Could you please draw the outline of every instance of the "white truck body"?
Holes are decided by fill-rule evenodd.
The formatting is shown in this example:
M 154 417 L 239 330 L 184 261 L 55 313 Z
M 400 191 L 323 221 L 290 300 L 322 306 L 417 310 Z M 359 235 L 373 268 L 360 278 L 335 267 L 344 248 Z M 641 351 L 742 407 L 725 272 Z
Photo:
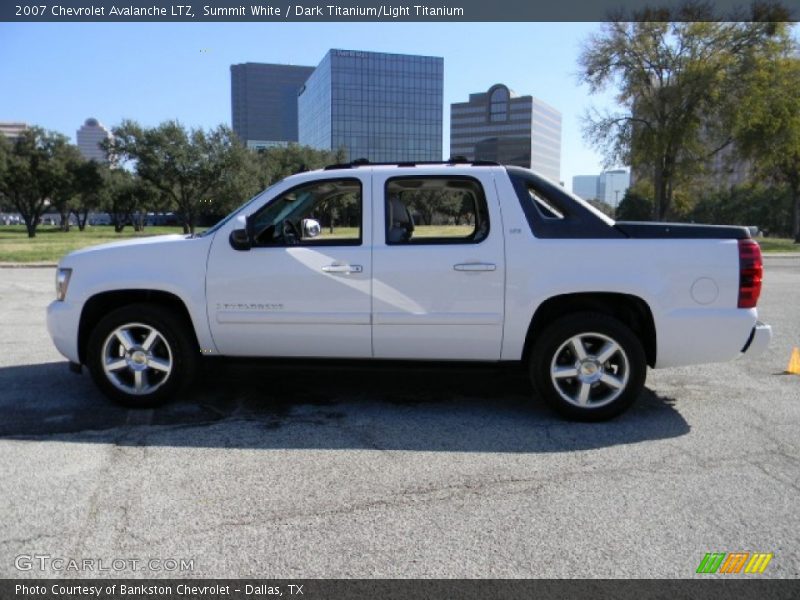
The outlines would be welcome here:
M 549 301 L 556 307 L 561 299 L 632 297 L 652 321 L 642 342 L 653 368 L 732 360 L 744 352 L 759 354 L 769 342 L 771 330 L 758 322 L 756 307 L 740 308 L 741 266 L 739 239 L 693 237 L 633 237 L 621 234 L 612 220 L 596 212 L 594 225 L 614 233 L 606 237 L 576 235 L 537 237 L 514 181 L 515 173 L 501 166 L 444 165 L 368 166 L 308 172 L 288 177 L 254 198 L 209 234 L 196 237 L 177 235 L 153 237 L 87 248 L 63 257 L 58 269 L 70 269 L 67 295 L 48 307 L 48 328 L 59 351 L 73 363 L 86 363 L 85 337 L 80 328 L 88 328 L 86 308 L 93 299 L 108 293 L 164 292 L 184 305 L 202 356 L 511 361 L 523 360 L 537 310 Z M 361 187 L 361 226 L 358 244 L 252 246 L 244 252 L 230 242 L 233 231 L 245 227 L 245 219 L 298 185 L 342 178 L 355 181 Z M 403 178 L 463 178 L 483 188 L 489 231 L 479 243 L 388 244 L 388 183 Z M 543 216 L 543 227 L 558 219 Z

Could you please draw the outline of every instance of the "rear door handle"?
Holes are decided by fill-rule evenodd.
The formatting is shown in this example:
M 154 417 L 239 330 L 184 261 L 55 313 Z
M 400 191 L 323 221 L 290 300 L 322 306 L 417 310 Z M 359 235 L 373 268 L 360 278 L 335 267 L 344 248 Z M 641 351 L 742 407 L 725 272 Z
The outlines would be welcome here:
M 473 272 L 480 271 L 495 271 L 497 267 L 492 263 L 460 263 L 453 266 L 454 270 L 459 271 L 469 271 Z
M 346 274 L 353 273 L 360 273 L 363 271 L 363 267 L 360 265 L 328 265 L 322 267 L 322 270 L 327 273 L 342 273 Z

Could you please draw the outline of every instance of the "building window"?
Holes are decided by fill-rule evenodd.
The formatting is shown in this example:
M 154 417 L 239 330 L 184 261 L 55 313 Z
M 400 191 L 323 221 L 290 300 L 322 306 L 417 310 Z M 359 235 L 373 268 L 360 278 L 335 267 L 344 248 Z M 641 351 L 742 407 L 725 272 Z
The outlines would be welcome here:
M 510 94 L 508 88 L 502 85 L 499 85 L 492 88 L 489 92 L 489 122 L 508 121 L 509 107 Z

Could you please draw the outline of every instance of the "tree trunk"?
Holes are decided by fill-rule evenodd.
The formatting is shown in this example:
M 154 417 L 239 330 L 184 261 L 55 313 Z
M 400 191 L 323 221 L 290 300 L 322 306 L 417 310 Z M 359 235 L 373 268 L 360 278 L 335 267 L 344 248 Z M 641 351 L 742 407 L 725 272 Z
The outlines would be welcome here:
M 74 211 L 78 222 L 79 231 L 83 232 L 86 226 L 88 218 L 88 209 L 81 211 Z
M 797 184 L 791 186 L 792 209 L 793 229 L 793 233 L 794 243 L 800 244 L 800 182 Z
M 37 216 L 27 217 L 23 216 L 28 234 L 28 238 L 34 238 L 36 235 L 36 231 L 38 218 Z
M 670 200 L 669 193 L 670 182 L 665 168 L 661 165 L 657 165 L 654 170 L 654 205 L 653 210 L 654 220 L 659 221 L 663 221 L 669 209 Z
M 70 229 L 70 223 L 69 219 L 70 211 L 71 210 L 67 209 L 65 211 L 61 211 L 60 214 L 61 221 L 60 226 L 61 231 L 68 232 Z
M 655 221 L 661 220 L 659 219 L 661 200 L 662 202 L 662 182 L 663 178 L 662 174 L 662 170 L 659 166 L 655 166 L 653 174 L 653 196 L 652 219 Z
M 194 237 L 195 229 L 195 216 L 193 211 L 185 211 L 183 214 L 183 222 L 184 234 L 190 234 Z

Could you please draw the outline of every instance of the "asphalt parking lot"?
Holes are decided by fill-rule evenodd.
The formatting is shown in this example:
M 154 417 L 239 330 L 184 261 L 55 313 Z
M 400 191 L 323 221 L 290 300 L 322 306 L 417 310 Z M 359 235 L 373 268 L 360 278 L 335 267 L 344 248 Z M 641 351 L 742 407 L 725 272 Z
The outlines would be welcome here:
M 647 390 L 630 412 L 607 424 L 578 424 L 561 421 L 531 397 L 524 377 L 507 369 L 355 369 L 217 365 L 207 371 L 191 398 L 154 411 L 129 411 L 107 403 L 86 375 L 72 375 L 46 335 L 44 310 L 53 295 L 53 269 L 0 269 L 0 577 L 91 576 L 157 577 L 161 576 L 295 578 L 358 577 L 522 578 L 527 577 L 692 577 L 705 552 L 767 552 L 775 554 L 763 576 L 800 578 L 800 376 L 783 375 L 793 346 L 800 346 L 800 257 L 768 257 L 760 314 L 776 331 L 770 350 L 758 360 L 649 372 Z M 37 554 L 68 559 L 192 559 L 193 569 L 181 572 L 124 569 L 109 571 L 18 570 L 17 557 Z

